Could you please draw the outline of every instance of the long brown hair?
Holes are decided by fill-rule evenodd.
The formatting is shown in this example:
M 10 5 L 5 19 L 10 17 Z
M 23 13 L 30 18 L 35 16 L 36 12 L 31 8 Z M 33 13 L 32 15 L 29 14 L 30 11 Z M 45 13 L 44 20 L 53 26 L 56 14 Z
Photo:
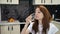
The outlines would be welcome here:
M 40 12 L 41 10 L 44 16 L 42 20 L 42 24 L 43 28 L 42 33 L 46 34 L 46 30 L 49 29 L 49 25 L 51 18 L 51 16 L 47 8 L 43 6 L 38 6 L 36 7 L 40 9 Z M 35 19 L 34 22 L 32 29 L 35 31 L 35 34 L 39 31 L 38 28 L 38 23 L 39 25 L 38 20 Z

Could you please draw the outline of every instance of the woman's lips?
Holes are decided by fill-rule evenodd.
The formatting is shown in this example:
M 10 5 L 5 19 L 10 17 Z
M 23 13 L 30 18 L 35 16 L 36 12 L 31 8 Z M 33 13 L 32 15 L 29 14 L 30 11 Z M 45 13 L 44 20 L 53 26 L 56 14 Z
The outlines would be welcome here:
M 35 16 L 35 18 L 38 18 L 38 16 Z

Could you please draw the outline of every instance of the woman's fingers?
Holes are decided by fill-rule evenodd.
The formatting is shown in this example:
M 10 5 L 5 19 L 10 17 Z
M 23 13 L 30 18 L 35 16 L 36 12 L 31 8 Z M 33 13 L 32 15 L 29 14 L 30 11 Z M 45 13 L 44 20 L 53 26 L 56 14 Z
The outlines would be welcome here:
M 27 24 L 31 23 L 29 22 L 32 21 L 32 16 L 31 15 L 27 17 L 26 20 Z

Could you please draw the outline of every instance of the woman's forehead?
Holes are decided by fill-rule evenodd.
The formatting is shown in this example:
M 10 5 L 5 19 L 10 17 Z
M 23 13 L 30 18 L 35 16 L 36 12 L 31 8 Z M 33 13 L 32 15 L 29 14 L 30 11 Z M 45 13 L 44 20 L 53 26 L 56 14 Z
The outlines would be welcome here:
M 36 10 L 41 10 L 38 8 L 36 8 Z
M 40 11 L 40 8 L 36 8 L 35 12 L 36 10 L 36 12 Z

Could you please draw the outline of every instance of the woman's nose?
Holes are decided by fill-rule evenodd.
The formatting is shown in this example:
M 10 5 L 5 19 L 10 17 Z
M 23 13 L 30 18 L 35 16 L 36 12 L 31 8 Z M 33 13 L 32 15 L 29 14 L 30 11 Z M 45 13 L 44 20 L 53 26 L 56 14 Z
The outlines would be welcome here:
M 35 14 L 36 17 L 38 14 Z
M 38 15 L 38 13 L 35 14 Z

